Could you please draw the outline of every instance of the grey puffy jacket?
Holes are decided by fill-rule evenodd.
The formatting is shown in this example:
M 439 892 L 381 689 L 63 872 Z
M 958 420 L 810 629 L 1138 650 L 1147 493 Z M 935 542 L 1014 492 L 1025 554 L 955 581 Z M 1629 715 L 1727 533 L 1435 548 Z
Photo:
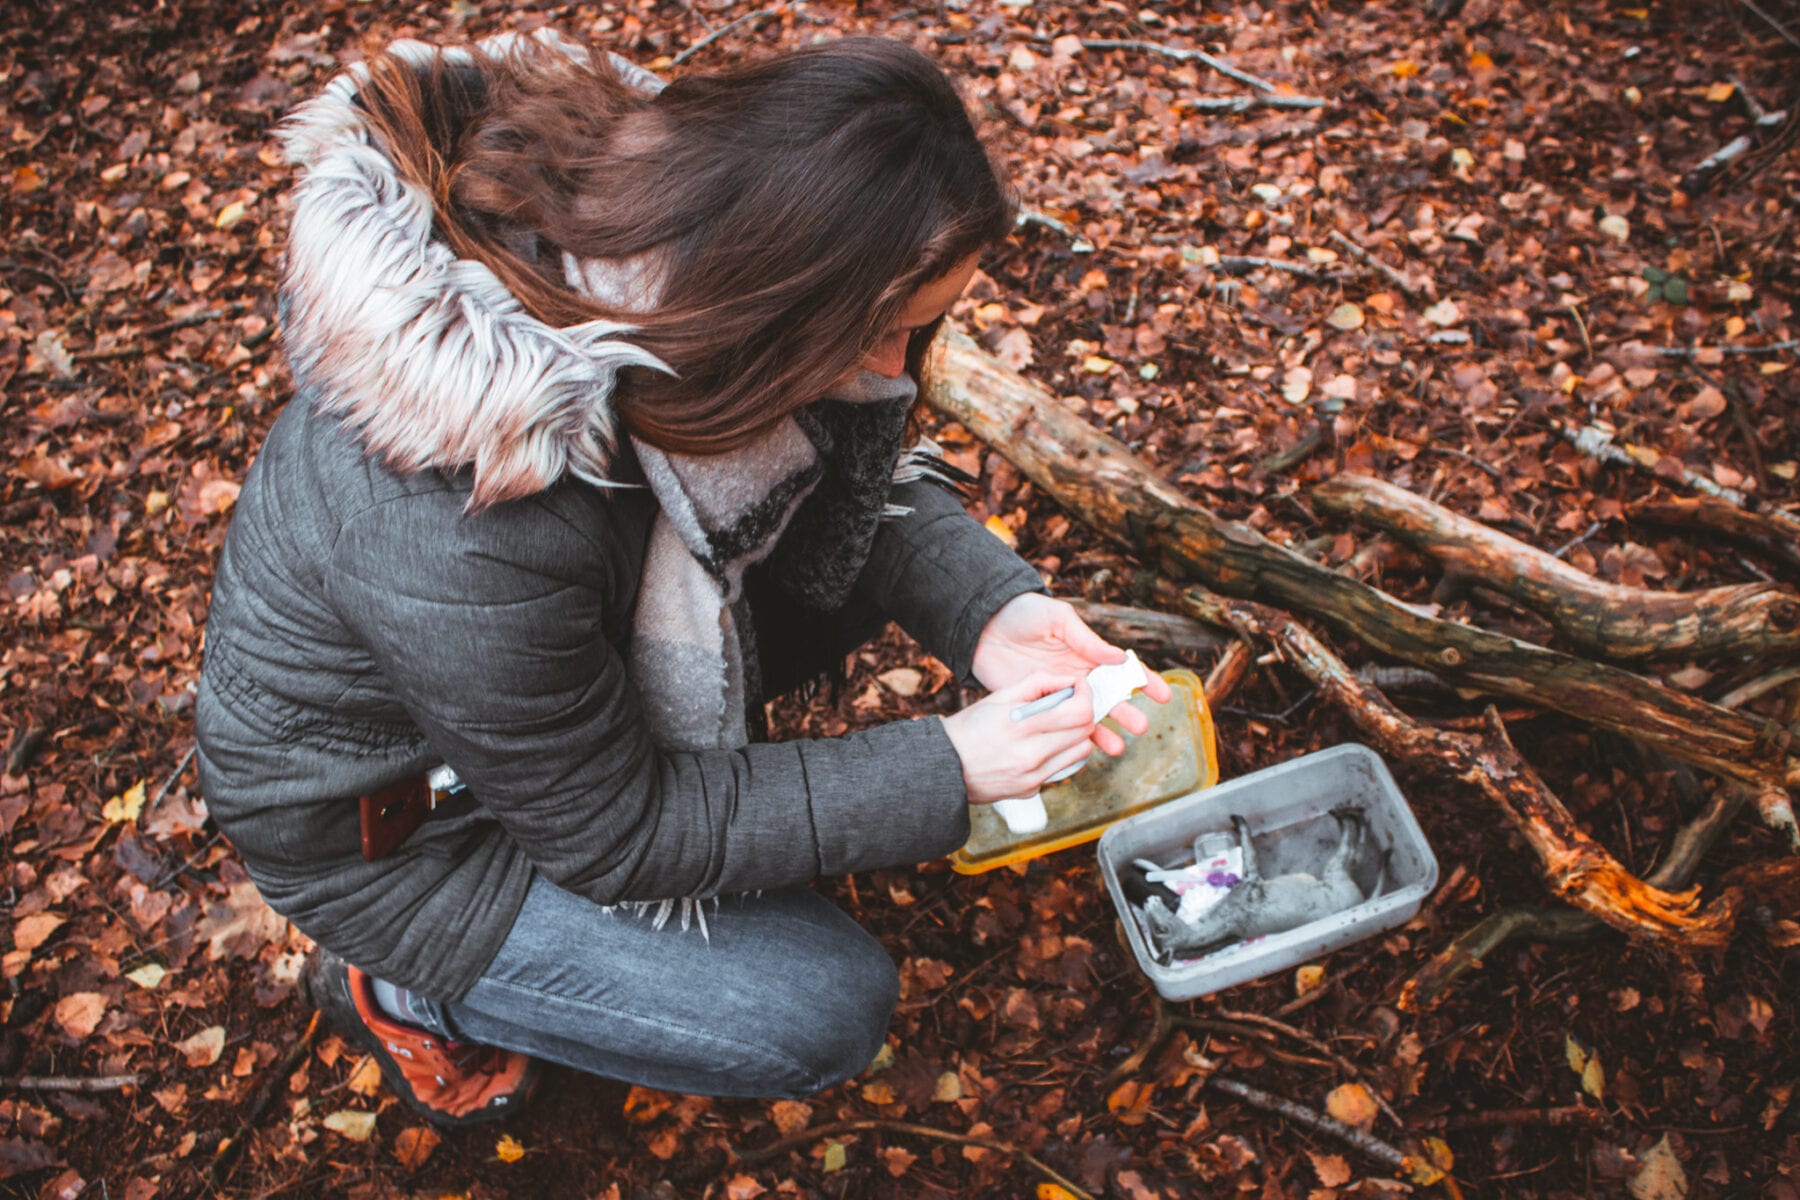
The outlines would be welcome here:
M 468 989 L 506 936 L 534 872 L 598 903 L 739 892 L 946 854 L 967 836 L 961 765 L 938 719 L 899 722 L 836 738 L 700 752 L 665 752 L 653 742 L 621 660 L 655 501 L 647 491 L 596 487 L 594 453 L 620 345 L 613 330 L 573 335 L 536 324 L 489 276 L 430 239 L 429 199 L 401 187 L 386 159 L 367 144 L 342 79 L 299 113 L 287 149 L 306 173 L 296 195 L 282 308 L 298 393 L 275 423 L 241 492 L 216 579 L 196 711 L 204 796 L 268 902 L 318 941 L 385 979 L 449 1000 Z M 914 512 L 882 523 L 855 599 L 893 618 L 964 678 L 986 620 L 1012 596 L 1042 588 L 1038 576 L 935 486 L 899 484 L 892 498 Z M 356 797 L 441 762 L 454 766 L 474 797 L 439 809 L 396 853 L 371 864 L 360 857 Z M 484 470 L 540 473 L 530 493 L 466 516 L 474 462 Z

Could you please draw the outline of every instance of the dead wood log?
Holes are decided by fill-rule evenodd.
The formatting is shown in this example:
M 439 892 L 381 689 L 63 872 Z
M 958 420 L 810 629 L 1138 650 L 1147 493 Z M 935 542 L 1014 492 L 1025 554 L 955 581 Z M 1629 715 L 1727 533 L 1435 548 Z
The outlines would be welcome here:
M 1508 941 L 1517 938 L 1563 943 L 1584 941 L 1605 927 L 1597 917 L 1581 911 L 1515 907 L 1492 914 L 1459 935 L 1402 986 L 1398 1003 L 1403 1010 L 1416 1011 L 1434 1006 L 1457 980 L 1478 967 Z M 1686 887 L 1697 872 L 1703 858 L 1747 803 L 1752 791 L 1736 784 L 1720 784 L 1706 808 L 1677 832 L 1663 862 L 1645 878 L 1647 883 L 1663 889 Z M 1741 909 L 1742 899 L 1733 901 Z
M 1037 384 L 1003 367 L 959 330 L 948 329 L 929 393 L 931 402 L 998 450 L 1065 508 L 1180 580 L 1198 582 L 1227 595 L 1264 600 L 1322 618 L 1383 656 L 1431 669 L 1454 683 L 1548 707 L 1651 744 L 1686 762 L 1760 787 L 1800 785 L 1800 764 L 1789 755 L 1787 734 L 1774 724 L 1723 710 L 1618 669 L 1468 626 L 1435 619 L 1372 587 L 1283 549 L 1246 526 L 1218 518 L 1159 477 L 1115 440 L 1089 426 L 1072 408 Z
M 1072 599 L 1070 602 L 1084 621 L 1109 642 L 1159 656 L 1169 656 L 1217 651 L 1226 645 L 1228 639 L 1214 628 L 1192 618 L 1176 613 Z
M 1487 729 L 1479 735 L 1425 727 L 1403 714 L 1291 616 L 1263 605 L 1220 597 L 1200 589 L 1185 589 L 1181 595 L 1183 607 L 1198 618 L 1230 628 L 1240 636 L 1270 642 L 1288 664 L 1303 673 L 1322 693 L 1341 706 L 1367 738 L 1384 752 L 1424 769 L 1447 773 L 1484 794 L 1522 834 L 1538 858 L 1548 885 L 1559 897 L 1621 930 L 1682 946 L 1716 946 L 1726 942 L 1737 915 L 1730 903 L 1717 901 L 1702 910 L 1697 888 L 1673 892 L 1650 886 L 1632 874 L 1582 830 L 1553 791 L 1518 754 L 1491 707 Z
M 1800 594 L 1766 583 L 1743 584 L 1682 593 L 1627 587 L 1603 582 L 1538 549 L 1387 482 L 1358 474 L 1341 474 L 1311 489 L 1313 505 L 1322 512 L 1357 518 L 1436 558 L 1451 578 L 1478 583 L 1507 596 L 1545 617 L 1562 637 L 1583 650 L 1617 661 L 1727 654 L 1771 655 L 1789 659 L 1800 652 Z
M 1800 571 L 1800 519 L 1778 512 L 1754 512 L 1722 500 L 1704 497 L 1670 499 L 1634 506 L 1629 511 L 1630 520 L 1711 533 L 1745 545 L 1790 568 Z

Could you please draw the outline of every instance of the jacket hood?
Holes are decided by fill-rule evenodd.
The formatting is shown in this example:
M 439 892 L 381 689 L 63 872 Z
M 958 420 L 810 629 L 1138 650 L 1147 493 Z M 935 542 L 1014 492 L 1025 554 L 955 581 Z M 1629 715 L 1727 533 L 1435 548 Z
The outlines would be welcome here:
M 282 147 L 300 175 L 294 194 L 282 292 L 283 334 L 297 384 L 312 391 L 321 410 L 342 416 L 370 451 L 398 473 L 473 468 L 471 509 L 540 492 L 568 473 L 604 487 L 621 432 L 612 403 L 617 371 L 629 365 L 668 370 L 656 357 L 625 339 L 632 327 L 607 320 L 558 329 L 532 317 L 487 266 L 458 256 L 433 234 L 433 205 L 428 191 L 401 178 L 354 98 L 367 73 L 359 64 L 333 79 L 320 95 L 298 107 L 281 129 Z M 418 42 L 397 42 L 388 50 L 422 68 L 438 50 Z M 643 87 L 660 86 L 654 76 L 623 63 L 626 78 Z M 516 35 L 503 35 L 479 44 L 489 52 L 505 51 Z M 471 62 L 468 49 L 441 50 L 451 62 Z M 550 33 L 539 38 L 575 54 L 581 51 Z

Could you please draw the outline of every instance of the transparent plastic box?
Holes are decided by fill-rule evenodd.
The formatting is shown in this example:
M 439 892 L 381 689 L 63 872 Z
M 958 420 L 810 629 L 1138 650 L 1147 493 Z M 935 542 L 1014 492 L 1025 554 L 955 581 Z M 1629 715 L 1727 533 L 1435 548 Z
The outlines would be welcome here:
M 1364 745 L 1346 744 L 1295 759 L 1171 801 L 1112 825 L 1099 840 L 1097 852 L 1104 881 L 1138 963 L 1163 998 L 1189 1000 L 1304 963 L 1409 921 L 1439 880 L 1437 860 L 1381 757 Z M 1330 811 L 1347 805 L 1362 809 L 1369 828 L 1352 876 L 1365 896 L 1382 877 L 1382 893 L 1336 914 L 1283 933 L 1236 942 L 1199 958 L 1158 963 L 1120 883 L 1118 869 L 1138 858 L 1166 865 L 1190 857 L 1197 836 L 1231 830 L 1234 814 L 1247 820 L 1263 879 L 1299 871 L 1316 872 L 1337 845 L 1340 827 Z
M 1066 780 L 1045 787 L 1041 793 L 1048 819 L 1043 830 L 1016 834 L 989 805 L 970 805 L 971 836 L 950 859 L 955 871 L 973 875 L 1092 841 L 1118 820 L 1213 785 L 1218 777 L 1215 735 L 1200 679 L 1190 670 L 1176 669 L 1160 673 L 1171 689 L 1171 701 L 1158 705 L 1140 693 L 1130 701 L 1148 715 L 1151 723 L 1143 736 L 1126 736 L 1127 749 L 1116 759 L 1095 751 L 1084 768 Z

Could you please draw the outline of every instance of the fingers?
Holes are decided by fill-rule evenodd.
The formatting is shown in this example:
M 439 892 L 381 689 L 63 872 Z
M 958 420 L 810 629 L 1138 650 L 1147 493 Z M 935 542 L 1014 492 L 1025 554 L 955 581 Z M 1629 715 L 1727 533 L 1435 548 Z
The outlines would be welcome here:
M 1147 680 L 1141 690 L 1155 702 L 1159 704 L 1166 703 L 1171 699 L 1172 693 L 1169 683 L 1157 672 L 1153 670 L 1146 672 Z
M 1091 739 L 1093 746 L 1109 756 L 1115 757 L 1123 753 L 1126 747 L 1124 739 L 1117 733 L 1103 725 L 1096 727 Z
M 1125 661 L 1126 651 L 1107 642 L 1091 629 L 1067 602 L 1059 602 L 1062 606 L 1062 624 L 1061 635 L 1064 642 L 1071 650 L 1095 665 L 1116 664 Z
M 1044 775 L 1045 780 L 1070 767 L 1084 762 L 1092 752 L 1092 747 L 1084 739 L 1073 747 L 1057 753 L 1045 764 Z
M 1113 708 L 1107 715 L 1127 732 L 1135 736 L 1140 736 L 1148 730 L 1150 717 L 1129 701 L 1125 701 Z

